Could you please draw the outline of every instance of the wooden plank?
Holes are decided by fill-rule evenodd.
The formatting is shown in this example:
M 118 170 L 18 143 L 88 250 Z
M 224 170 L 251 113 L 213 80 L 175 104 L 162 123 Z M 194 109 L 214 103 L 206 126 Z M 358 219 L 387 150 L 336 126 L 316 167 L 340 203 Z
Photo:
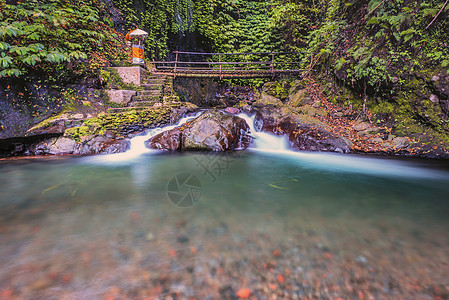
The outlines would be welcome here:
M 177 51 L 173 51 L 174 54 L 178 54 L 197 55 L 257 55 L 276 54 L 299 54 L 304 53 L 307 51 L 299 52 L 256 52 L 236 53 L 215 53 L 197 52 L 193 52 Z
M 159 61 L 157 62 L 151 62 L 154 64 L 175 64 L 173 63 L 180 64 L 190 64 L 194 65 L 196 64 L 201 65 L 205 64 L 216 65 L 225 65 L 227 64 L 232 65 L 236 64 L 235 65 L 243 64 L 241 65 L 254 64 L 268 64 L 271 62 L 269 61 L 265 61 L 245 62 L 224 62 L 226 61 L 218 62 L 200 62 L 190 61 L 186 62 L 178 61 L 177 62 L 173 61 L 169 61 L 163 62 L 164 61 Z
M 231 65 L 235 64 L 237 65 L 241 64 L 245 65 L 256 64 L 269 64 L 272 62 L 270 61 L 265 61 L 245 62 L 204 62 L 198 62 L 192 61 L 188 62 L 176 61 L 154 61 L 156 62 L 152 62 L 152 64 L 181 64 L 190 64 L 194 65 L 196 64 L 200 65 L 204 64 L 217 65 L 224 65 L 229 64 Z M 310 62 L 302 62 L 294 61 L 292 62 L 276 62 L 276 64 L 305 64 Z
M 195 77 L 224 78 L 244 78 L 265 77 L 269 77 L 274 76 L 270 69 L 269 71 L 255 71 L 245 72 L 241 71 L 237 72 L 222 72 L 221 74 L 218 72 L 211 73 L 211 72 L 206 73 L 202 72 L 183 72 L 177 71 L 176 74 L 172 72 L 155 72 L 155 74 L 165 75 L 169 76 L 186 77 Z M 302 73 L 308 71 L 305 69 L 300 69 L 296 70 L 274 70 L 274 75 L 285 74 L 289 74 Z

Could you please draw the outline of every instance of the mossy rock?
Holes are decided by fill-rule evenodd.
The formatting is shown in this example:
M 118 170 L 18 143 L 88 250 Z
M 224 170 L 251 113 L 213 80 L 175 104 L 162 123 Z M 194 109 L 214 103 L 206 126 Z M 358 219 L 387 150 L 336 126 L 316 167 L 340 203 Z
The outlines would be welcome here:
M 299 90 L 295 93 L 290 95 L 289 97 L 290 99 L 288 103 L 288 105 L 295 107 L 298 107 L 312 103 L 313 101 L 309 96 L 306 90 L 304 89 L 300 89 L 302 90 Z
M 274 82 L 268 82 L 264 84 L 262 88 L 262 92 L 274 97 L 281 99 L 286 99 L 290 96 L 289 95 L 290 84 L 284 81 L 279 82 L 278 81 Z
M 266 106 L 268 105 L 277 106 L 279 107 L 284 105 L 280 99 L 268 94 L 264 92 L 262 92 L 258 100 L 253 103 L 253 106 Z
M 317 108 L 313 106 L 309 105 L 304 105 L 306 106 L 301 107 L 300 111 L 301 113 L 312 117 L 319 116 L 325 116 L 327 115 L 327 111 L 323 108 L 321 107 Z

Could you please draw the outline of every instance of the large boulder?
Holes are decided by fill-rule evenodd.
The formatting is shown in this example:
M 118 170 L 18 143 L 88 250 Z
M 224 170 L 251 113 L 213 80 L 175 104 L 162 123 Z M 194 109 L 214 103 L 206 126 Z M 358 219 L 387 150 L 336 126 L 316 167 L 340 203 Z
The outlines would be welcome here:
M 222 151 L 231 150 L 239 148 L 247 148 L 250 143 L 250 138 L 247 134 L 249 131 L 249 127 L 245 120 L 241 118 L 219 110 L 208 110 L 200 116 L 180 127 L 158 134 L 146 142 L 147 147 L 156 149 L 177 150 L 203 150 Z

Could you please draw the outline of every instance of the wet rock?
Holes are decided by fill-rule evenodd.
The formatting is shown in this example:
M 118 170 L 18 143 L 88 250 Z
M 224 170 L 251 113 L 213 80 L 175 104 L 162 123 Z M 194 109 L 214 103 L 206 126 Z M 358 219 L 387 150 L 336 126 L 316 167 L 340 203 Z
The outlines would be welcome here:
M 72 115 L 71 114 L 70 119 L 73 119 L 77 120 L 82 119 L 84 118 L 84 115 L 81 113 L 77 113 Z
M 404 137 L 395 137 L 391 142 L 392 145 L 394 149 L 400 149 L 405 148 L 410 145 L 410 140 Z
M 238 117 L 227 114 L 220 111 L 208 111 L 199 117 L 191 123 L 191 126 L 186 127 L 182 135 L 182 145 L 183 149 L 206 149 L 216 151 L 222 151 L 240 148 L 245 148 L 249 145 L 249 140 L 245 134 L 249 131 L 249 127 L 245 120 Z
M 245 120 L 225 112 L 217 110 L 209 110 L 204 113 L 190 122 L 181 127 L 157 135 L 146 142 L 147 147 L 151 148 L 171 150 L 203 150 L 222 151 L 248 147 L 250 140 L 246 133 L 249 131 L 249 127 Z
M 44 132 L 46 133 L 41 133 L 24 137 L 17 137 L 4 139 L 0 139 L 0 157 L 5 157 L 21 155 L 35 155 L 30 149 L 34 144 L 39 143 L 46 140 L 56 138 L 62 134 L 58 132 L 54 133 L 50 133 Z
M 295 94 L 294 94 L 290 96 L 290 100 L 289 100 L 288 104 L 294 107 L 297 107 L 302 105 L 306 105 L 312 103 L 313 101 L 308 95 L 306 90 L 305 89 L 297 91 Z
M 309 151 L 328 151 L 340 153 L 346 153 L 350 152 L 350 143 L 345 139 L 325 130 L 314 127 L 306 127 L 302 126 L 290 134 L 289 139 L 292 145 L 292 148 L 296 150 Z
M 55 155 L 68 154 L 73 154 L 75 150 L 76 144 L 77 143 L 73 140 L 65 137 L 60 137 L 54 141 L 54 143 L 48 145 L 48 147 L 45 151 L 49 154 Z
M 65 155 L 69 154 L 82 155 L 87 155 L 103 153 L 111 154 L 124 152 L 129 149 L 130 145 L 128 140 L 116 140 L 102 136 L 91 136 L 84 136 L 82 140 L 79 144 L 76 141 L 66 137 L 54 138 L 46 140 L 30 146 L 27 155 Z
M 305 114 L 306 115 L 314 117 L 317 116 L 325 116 L 327 115 L 327 111 L 323 108 L 318 108 L 313 106 L 307 105 L 306 105 L 301 108 L 301 113 Z
M 382 143 L 383 141 L 383 139 L 378 137 L 376 137 L 369 140 L 369 141 L 373 143 Z
M 373 126 L 369 123 L 365 122 L 362 122 L 360 123 L 355 124 L 352 128 L 356 131 L 364 131 Z
M 187 243 L 189 240 L 188 236 L 185 235 L 185 234 L 181 234 L 177 236 L 176 240 L 180 243 Z
M 110 140 L 104 142 L 103 145 L 101 152 L 106 154 L 121 153 L 126 152 L 130 147 L 130 142 L 126 140 L 116 140 L 108 139 Z
M 254 103 L 253 102 L 253 106 L 258 107 L 264 107 L 269 105 L 276 106 L 282 106 L 283 104 L 281 100 L 275 97 L 263 92 L 261 95 L 259 100 Z
M 434 103 L 438 103 L 439 101 L 439 99 L 436 95 L 432 94 L 431 93 L 430 100 L 430 101 Z
M 226 285 L 228 286 L 224 286 L 219 289 L 220 298 L 223 299 L 231 299 L 229 300 L 239 299 L 236 297 L 236 293 L 232 287 L 233 286 Z
M 240 113 L 240 110 L 238 108 L 232 107 L 227 107 L 225 110 L 225 112 L 227 112 L 231 114 L 236 114 Z
M 181 128 L 175 128 L 175 129 L 168 131 L 163 132 L 157 135 L 148 141 L 146 142 L 146 146 L 149 148 L 165 150 L 181 150 L 181 136 L 182 132 Z
M 52 285 L 52 281 L 46 278 L 42 278 L 42 279 L 37 280 L 28 286 L 26 288 L 32 291 L 42 290 L 47 288 Z
M 151 241 L 155 240 L 155 237 L 153 233 L 152 232 L 148 232 L 145 237 L 147 241 Z
M 372 126 L 366 129 L 367 130 L 359 131 L 358 134 L 363 136 L 364 135 L 370 135 L 376 133 L 377 133 L 381 130 L 379 128 Z
M 369 262 L 368 261 L 364 256 L 361 255 L 359 256 L 354 260 L 357 262 L 361 264 L 365 265 Z

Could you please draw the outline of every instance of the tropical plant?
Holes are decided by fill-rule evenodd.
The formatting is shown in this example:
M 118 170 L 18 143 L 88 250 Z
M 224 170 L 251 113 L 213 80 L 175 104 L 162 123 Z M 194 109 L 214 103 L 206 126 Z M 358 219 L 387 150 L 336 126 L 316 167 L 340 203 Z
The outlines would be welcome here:
M 58 0 L 43 1 L 39 0 L 31 0 L 7 5 L 5 0 L 0 0 L 0 77 L 17 76 L 25 75 L 29 70 L 38 69 L 50 72 L 57 67 L 63 69 L 71 63 L 71 65 L 82 62 L 92 68 L 100 66 L 105 62 L 117 58 L 123 58 L 123 48 L 122 37 L 102 21 L 100 15 L 100 3 L 95 0 L 80 0 L 76 1 Z

